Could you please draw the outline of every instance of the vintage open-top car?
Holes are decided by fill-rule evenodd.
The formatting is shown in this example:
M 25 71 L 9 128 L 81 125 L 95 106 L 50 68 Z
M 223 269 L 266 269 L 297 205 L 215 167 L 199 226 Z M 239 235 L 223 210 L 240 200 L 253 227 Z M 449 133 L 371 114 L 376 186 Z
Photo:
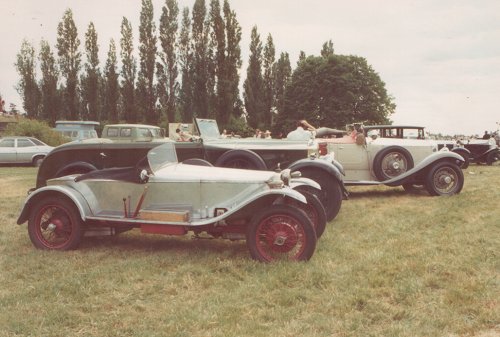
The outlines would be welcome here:
M 432 140 L 391 138 L 368 133 L 361 124 L 354 124 L 350 134 L 342 137 L 324 139 L 328 144 L 328 150 L 335 153 L 336 158 L 344 168 L 345 176 L 344 181 L 345 185 L 373 185 L 402 186 L 407 190 L 412 190 L 417 186 L 424 186 L 430 195 L 451 195 L 459 193 L 462 189 L 464 182 L 464 177 L 461 167 L 464 162 L 463 157 L 457 153 L 448 150 L 438 151 L 437 143 Z
M 134 166 L 96 170 L 83 174 L 76 174 L 50 179 L 45 187 L 37 189 L 30 194 L 24 204 L 17 222 L 21 224 L 27 221 L 30 240 L 38 249 L 67 250 L 76 248 L 84 235 L 119 233 L 134 228 L 140 228 L 142 232 L 172 235 L 182 235 L 190 231 L 196 234 L 205 232 L 213 236 L 236 240 L 245 238 L 252 257 L 260 261 L 289 260 L 308 260 L 313 255 L 317 239 L 325 229 L 326 215 L 321 203 L 312 191 L 321 189 L 318 184 L 287 169 L 279 173 L 274 172 L 211 167 L 178 163 L 173 143 L 166 143 L 150 150 L 146 158 Z
M 333 154 L 327 154 L 325 145 L 325 155 L 320 155 L 318 142 L 314 140 L 306 141 L 289 141 L 274 139 L 221 139 L 216 120 L 204 119 L 195 119 L 195 126 L 199 137 L 192 141 L 182 142 L 174 142 L 168 139 L 160 139 L 152 138 L 147 142 L 115 142 L 108 139 L 96 139 L 91 141 L 75 142 L 62 145 L 54 149 L 43 162 L 38 171 L 36 189 L 45 186 L 48 179 L 76 173 L 84 173 L 105 168 L 122 167 L 132 166 L 139 160 L 145 156 L 150 149 L 164 142 L 170 142 L 174 144 L 180 162 L 195 159 L 200 159 L 218 167 L 225 167 L 275 171 L 289 168 L 293 171 L 300 171 L 303 176 L 314 180 L 321 185 L 320 199 L 326 209 L 328 222 L 335 218 L 341 207 L 342 200 L 346 194 L 343 182 L 342 169 L 341 165 L 333 159 Z

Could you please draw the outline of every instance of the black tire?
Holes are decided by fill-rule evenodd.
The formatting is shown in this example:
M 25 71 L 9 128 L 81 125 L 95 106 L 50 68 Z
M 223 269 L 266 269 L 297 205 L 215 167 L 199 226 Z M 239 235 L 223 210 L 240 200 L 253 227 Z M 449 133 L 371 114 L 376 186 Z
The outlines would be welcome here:
M 197 158 L 192 158 L 185 160 L 181 163 L 183 164 L 192 165 L 205 166 L 209 167 L 213 167 L 213 165 L 209 162 L 203 159 Z
M 487 165 L 493 165 L 497 166 L 500 165 L 500 151 L 492 151 L 494 152 L 490 152 L 487 157 L 486 160 Z
M 30 240 L 36 248 L 47 250 L 71 250 L 77 248 L 81 241 L 83 235 L 82 220 L 74 204 L 67 199 L 54 197 L 42 198 L 33 206 L 28 221 L 28 229 Z
M 326 212 L 324 206 L 316 195 L 306 190 L 301 188 L 303 186 L 298 186 L 295 190 L 299 191 L 302 195 L 306 198 L 307 204 L 304 204 L 294 199 L 290 198 L 286 198 L 286 204 L 290 205 L 293 207 L 299 208 L 304 211 L 311 221 L 312 222 L 318 239 L 321 237 L 325 230 L 327 221 L 326 218 Z
M 405 183 L 407 184 L 403 184 L 402 186 L 405 191 L 409 193 L 415 193 L 418 191 L 423 189 L 423 185 L 411 183 Z
M 262 170 L 266 170 L 268 169 L 265 163 L 261 157 L 254 152 L 249 150 L 243 149 L 234 149 L 226 152 L 219 157 L 214 165 L 218 167 L 237 168 L 243 169 Z
M 310 259 L 314 253 L 317 240 L 316 234 L 311 221 L 303 211 L 287 205 L 273 205 L 257 212 L 253 217 L 247 228 L 246 237 L 246 243 L 251 255 L 253 259 L 263 262 L 272 262 L 278 260 L 282 260 L 305 261 Z
M 44 157 L 42 156 L 38 156 L 33 159 L 32 164 L 35 167 L 39 167 L 42 163 L 44 159 Z
M 425 187 L 429 194 L 433 196 L 448 196 L 460 193 L 463 187 L 464 181 L 463 173 L 460 167 L 454 163 L 443 161 L 445 162 L 439 162 L 431 167 L 426 176 Z
M 390 146 L 378 152 L 373 161 L 373 168 L 375 175 L 379 181 L 383 181 L 391 179 L 400 175 L 414 167 L 414 161 L 409 151 L 399 146 Z
M 458 149 L 451 151 L 454 152 L 460 155 L 464 159 L 464 163 L 461 166 L 462 169 L 466 169 L 469 167 L 470 161 L 470 154 L 465 151 Z
M 318 183 L 321 187 L 320 196 L 319 198 L 325 208 L 327 220 L 329 222 L 333 220 L 338 214 L 340 210 L 343 198 L 343 194 L 342 189 L 339 183 L 336 178 L 324 171 L 313 169 L 303 168 L 298 170 L 301 172 L 302 176 L 313 180 Z

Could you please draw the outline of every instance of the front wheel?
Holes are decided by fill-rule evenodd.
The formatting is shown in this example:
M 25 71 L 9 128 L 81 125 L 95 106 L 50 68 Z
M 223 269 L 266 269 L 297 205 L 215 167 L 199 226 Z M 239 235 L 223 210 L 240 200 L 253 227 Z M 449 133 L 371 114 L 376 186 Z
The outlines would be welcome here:
M 425 186 L 429 194 L 433 196 L 447 196 L 457 194 L 462 190 L 464 182 L 464 178 L 462 170 L 456 164 L 448 162 L 440 162 L 431 167 L 426 177 Z
M 312 222 L 318 239 L 321 237 L 325 230 L 326 226 L 326 212 L 323 205 L 319 199 L 316 194 L 307 190 L 302 188 L 304 186 L 299 186 L 294 189 L 298 191 L 306 198 L 307 204 L 305 204 L 297 200 L 290 198 L 286 198 L 286 203 L 291 206 L 303 210 Z
M 28 221 L 28 230 L 30 239 L 36 248 L 48 250 L 68 250 L 75 249 L 79 244 L 83 235 L 82 222 L 79 214 L 72 203 L 67 200 L 59 198 L 50 197 L 41 200 L 34 206 Z
M 487 166 L 488 165 L 500 166 L 500 151 L 495 151 L 490 153 L 489 153 L 486 159 Z
M 319 191 L 319 198 L 323 205 L 325 209 L 328 222 L 333 220 L 338 214 L 340 210 L 343 198 L 343 194 L 342 189 L 339 182 L 336 178 L 329 174 L 323 171 L 308 169 L 301 169 L 299 170 L 302 176 L 313 180 L 318 183 L 321 187 L 321 191 Z
M 252 257 L 257 260 L 263 262 L 270 262 L 281 260 L 306 261 L 311 258 L 315 250 L 317 239 L 315 231 L 312 222 L 302 210 L 286 205 L 273 205 L 258 212 L 252 219 L 247 229 L 246 238 L 246 242 Z

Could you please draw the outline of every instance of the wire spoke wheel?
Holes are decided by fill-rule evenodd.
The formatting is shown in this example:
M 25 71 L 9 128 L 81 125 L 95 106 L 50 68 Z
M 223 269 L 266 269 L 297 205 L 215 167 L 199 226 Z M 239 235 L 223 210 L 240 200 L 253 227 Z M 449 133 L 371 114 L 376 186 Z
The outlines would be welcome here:
M 312 224 L 310 220 L 302 210 L 293 208 L 287 205 L 273 205 L 258 214 L 249 227 L 247 234 L 247 243 L 253 257 L 259 261 L 270 262 L 280 260 L 290 260 L 294 261 L 307 260 L 311 257 L 314 251 L 316 243 L 316 235 Z
M 28 229 L 31 240 L 36 247 L 41 249 L 58 250 L 66 250 L 75 248 L 81 240 L 82 234 L 82 229 L 79 217 L 74 209 L 72 204 L 64 200 L 58 200 L 55 198 L 47 198 L 35 206 L 29 220 Z
M 459 193 L 463 187 L 464 181 L 463 171 L 456 165 L 452 163 L 442 162 L 433 166 L 428 173 L 425 186 L 429 194 L 436 196 L 447 196 Z
M 408 170 L 408 161 L 406 157 L 402 155 L 398 152 L 391 152 L 384 156 L 381 163 L 382 170 L 387 177 L 392 178 L 396 177 L 400 175 Z

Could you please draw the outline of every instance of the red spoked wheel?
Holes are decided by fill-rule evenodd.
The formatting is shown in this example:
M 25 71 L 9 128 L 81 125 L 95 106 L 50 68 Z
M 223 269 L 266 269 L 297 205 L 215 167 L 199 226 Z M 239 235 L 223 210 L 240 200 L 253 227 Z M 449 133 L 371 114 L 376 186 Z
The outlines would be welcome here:
M 42 200 L 35 204 L 28 222 L 28 230 L 30 238 L 34 246 L 40 249 L 53 250 L 70 250 L 76 248 L 80 242 L 83 234 L 80 215 L 77 212 L 74 205 L 69 200 L 50 197 Z
M 286 205 L 273 205 L 260 211 L 253 217 L 247 231 L 247 245 L 253 258 L 263 262 L 272 262 L 278 260 L 291 260 L 298 261 L 309 260 L 314 252 L 317 240 L 315 231 L 312 222 L 302 210 Z

